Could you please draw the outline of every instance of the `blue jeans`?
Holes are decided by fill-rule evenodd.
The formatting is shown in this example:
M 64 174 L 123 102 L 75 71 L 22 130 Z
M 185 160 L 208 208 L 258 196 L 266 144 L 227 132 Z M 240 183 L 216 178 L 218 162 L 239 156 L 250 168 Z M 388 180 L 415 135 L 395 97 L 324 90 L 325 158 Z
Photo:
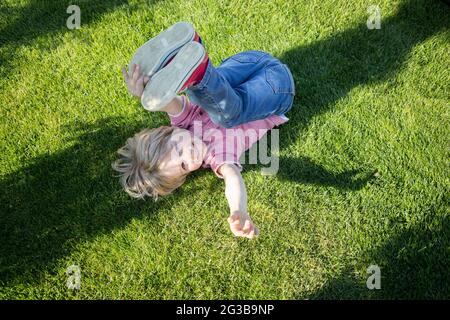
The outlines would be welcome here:
M 261 51 L 245 51 L 225 59 L 219 67 L 215 68 L 210 61 L 201 82 L 187 89 L 187 93 L 191 101 L 206 111 L 213 122 L 226 128 L 230 128 L 250 121 L 262 119 L 274 114 L 283 115 L 292 107 L 295 91 L 293 77 L 287 66 L 269 54 Z

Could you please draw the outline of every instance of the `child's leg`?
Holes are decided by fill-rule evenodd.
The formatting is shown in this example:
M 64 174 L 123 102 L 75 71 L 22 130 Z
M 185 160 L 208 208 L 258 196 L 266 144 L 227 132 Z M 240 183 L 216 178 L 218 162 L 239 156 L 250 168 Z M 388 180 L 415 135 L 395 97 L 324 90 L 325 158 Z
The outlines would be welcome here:
M 187 90 L 190 99 L 207 111 L 212 121 L 225 127 L 231 127 L 251 121 L 265 118 L 273 114 L 281 115 L 288 111 L 292 105 L 294 93 L 294 84 L 290 70 L 277 59 L 266 53 L 258 51 L 249 51 L 240 53 L 225 60 L 220 67 L 214 68 L 210 62 L 201 82 Z

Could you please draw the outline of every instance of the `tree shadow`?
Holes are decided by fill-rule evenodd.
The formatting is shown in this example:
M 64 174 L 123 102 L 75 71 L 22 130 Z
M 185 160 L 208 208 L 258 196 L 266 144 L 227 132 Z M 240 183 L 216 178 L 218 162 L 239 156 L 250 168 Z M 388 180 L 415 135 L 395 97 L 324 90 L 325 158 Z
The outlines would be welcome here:
M 1 13 L 0 18 L 7 19 L 12 22 L 0 29 L 0 70 L 3 76 L 7 76 L 14 68 L 14 62 L 21 47 L 31 45 L 38 37 L 52 35 L 52 41 L 39 41 L 38 46 L 39 50 L 52 50 L 56 48 L 61 40 L 56 37 L 56 34 L 63 32 L 76 32 L 67 28 L 67 20 L 71 14 L 67 13 L 67 8 L 74 3 L 80 7 L 81 15 L 81 28 L 96 21 L 103 15 L 114 10 L 121 5 L 128 4 L 128 0 L 112 0 L 92 1 L 84 0 L 73 3 L 69 1 L 52 0 L 48 1 L 36 0 L 31 0 L 26 5 L 22 6 L 18 5 L 11 7 L 0 4 Z
M 370 180 L 375 179 L 376 170 L 362 169 L 353 169 L 338 173 L 334 173 L 329 171 L 322 166 L 315 163 L 307 157 L 280 157 L 278 176 L 283 180 L 291 181 L 304 184 L 311 184 L 321 186 L 329 186 L 344 190 L 348 190 L 353 191 L 358 190 L 365 186 Z
M 41 36 L 66 30 L 71 31 L 66 27 L 66 22 L 70 15 L 66 10 L 70 5 L 75 4 L 80 7 L 81 15 L 81 26 L 94 22 L 101 16 L 115 9 L 119 6 L 128 3 L 128 0 L 78 1 L 74 3 L 67 1 L 52 0 L 48 1 L 36 0 L 31 0 L 24 6 L 9 7 L 5 5 L 0 6 L 4 14 L 15 18 L 12 23 L 8 24 L 0 30 L 0 43 L 4 46 L 12 44 L 15 45 L 28 45 L 35 39 Z
M 401 70 L 412 48 L 438 32 L 448 29 L 450 25 L 449 10 L 448 6 L 440 2 L 412 0 L 404 2 L 393 16 L 382 18 L 381 29 L 369 30 L 366 25 L 366 21 L 353 28 L 336 34 L 324 40 L 289 50 L 278 58 L 287 64 L 292 72 L 296 86 L 296 95 L 293 108 L 287 114 L 291 124 L 300 125 L 289 132 L 294 135 L 300 131 L 301 127 L 306 127 L 312 118 L 331 109 L 339 99 L 343 98 L 355 87 L 388 80 Z
M 64 129 L 81 133 L 70 148 L 51 155 L 43 155 L 36 158 L 25 167 L 1 179 L 0 187 L 3 191 L 0 195 L 0 233 L 2 238 L 0 245 L 0 283 L 9 283 L 18 277 L 36 281 L 38 275 L 52 267 L 58 259 L 68 254 L 75 244 L 126 225 L 131 218 L 142 216 L 141 210 L 156 213 L 164 206 L 170 206 L 173 198 L 169 197 L 155 203 L 151 201 L 132 201 L 118 186 L 117 179 L 113 179 L 110 164 L 115 158 L 114 152 L 127 138 L 146 125 L 124 119 L 108 118 L 91 125 L 78 123 Z M 313 117 L 329 110 L 340 98 L 344 97 L 357 86 L 386 80 L 400 70 L 412 47 L 448 26 L 447 6 L 440 4 L 412 1 L 403 5 L 395 16 L 383 19 L 381 30 L 368 30 L 365 24 L 343 32 L 328 39 L 288 51 L 279 58 L 290 66 L 296 83 L 297 95 L 293 111 L 287 115 L 291 118 L 289 129 L 295 140 L 297 132 L 308 124 Z M 65 29 L 67 2 L 51 1 L 42 6 L 38 0 L 34 0 L 20 12 L 17 20 L 0 31 L 2 45 L 24 46 L 39 36 Z M 371 179 L 369 172 L 349 170 L 338 174 L 328 172 L 322 167 L 304 157 L 299 159 L 282 158 L 280 177 L 298 182 L 332 186 L 356 191 Z M 119 1 L 85 2 L 91 10 L 82 9 L 84 13 L 83 23 L 91 22 L 115 6 L 127 2 Z M 409 237 L 420 243 L 420 237 L 425 235 L 417 230 L 419 238 L 411 232 L 390 241 L 393 248 Z M 173 196 L 179 199 L 188 195 L 182 189 Z M 14 53 L 5 51 L 0 66 Z M 293 141 L 282 140 L 280 148 Z M 419 260 L 420 254 L 404 261 Z M 437 240 L 446 234 L 436 233 Z M 220 184 L 214 184 L 211 188 L 219 188 Z M 393 251 L 387 244 L 386 251 Z M 392 265 L 397 265 L 395 260 L 391 260 Z M 158 219 L 153 213 L 151 219 Z M 326 287 L 322 293 L 327 295 Z
M 377 170 L 366 168 L 352 169 L 337 173 L 333 172 L 318 164 L 306 157 L 300 156 L 301 157 L 279 156 L 279 167 L 276 173 L 276 177 L 281 180 L 304 184 L 308 184 L 327 187 L 333 187 L 340 190 L 349 191 L 353 191 L 360 190 L 368 183 L 377 179 L 378 175 Z M 263 167 L 268 168 L 270 164 L 264 166 L 259 164 L 246 164 L 245 162 L 248 158 L 248 150 L 245 155 L 245 159 L 241 158 L 241 163 L 245 171 L 260 171 Z
M 401 71 L 413 47 L 419 44 L 450 26 L 449 7 L 442 2 L 426 2 L 413 0 L 402 4 L 395 15 L 382 20 L 381 30 L 369 30 L 364 22 L 356 27 L 337 34 L 325 40 L 289 50 L 278 58 L 290 67 L 295 80 L 297 93 L 292 111 L 286 115 L 291 119 L 283 130 L 290 129 L 287 139 L 280 139 L 280 149 L 296 141 L 302 129 L 306 128 L 313 118 L 332 109 L 338 100 L 342 99 L 353 89 L 359 86 L 388 81 Z M 443 214 L 449 205 L 441 203 L 424 214 L 425 220 L 410 228 L 405 228 L 392 237 L 387 239 L 382 247 L 367 253 L 367 266 L 378 265 L 381 269 L 381 290 L 368 290 L 365 283 L 354 274 L 354 266 L 350 265 L 337 277 L 326 282 L 324 287 L 312 294 L 310 299 L 448 299 L 450 295 L 450 261 L 449 257 L 450 229 L 450 220 Z M 283 179 L 295 182 L 331 186 L 341 189 L 358 190 L 375 177 L 376 171 L 371 169 L 349 170 L 336 174 L 329 171 L 305 157 L 281 157 L 278 175 Z M 304 299 L 300 294 L 297 298 Z
M 431 36 L 449 27 L 448 6 L 440 2 L 426 2 L 414 0 L 403 3 L 394 16 L 383 18 L 380 30 L 369 30 L 365 22 L 351 29 L 338 33 L 327 39 L 287 51 L 278 58 L 288 65 L 293 75 L 296 86 L 296 95 L 292 109 L 287 114 L 291 120 L 283 130 L 289 129 L 289 139 L 280 139 L 280 149 L 296 141 L 301 130 L 307 127 L 311 119 L 331 109 L 339 99 L 344 98 L 354 87 L 386 81 L 400 71 L 413 47 L 421 43 Z M 359 189 L 372 179 L 376 170 L 350 170 L 337 174 L 329 172 L 306 157 L 294 158 L 281 158 L 279 175 L 283 179 L 296 182 L 338 187 L 342 189 L 353 190 Z
M 393 237 L 388 239 L 381 247 L 367 254 L 367 268 L 371 265 L 379 265 L 381 273 L 381 288 L 371 290 L 367 289 L 366 280 L 360 281 L 353 274 L 353 268 L 350 266 L 336 278 L 330 280 L 319 290 L 310 296 L 311 299 L 450 299 L 450 259 L 449 254 L 450 232 L 450 221 L 444 214 L 446 206 L 442 202 L 440 207 L 430 208 L 425 221 L 410 228 L 406 228 Z M 442 216 L 437 216 L 439 209 Z M 371 275 L 367 272 L 366 279 Z
M 99 234 L 106 234 L 117 228 L 123 228 L 133 218 L 148 215 L 148 219 L 158 219 L 157 213 L 164 207 L 171 207 L 175 198 L 178 202 L 188 195 L 182 188 L 156 202 L 151 200 L 141 201 L 132 199 L 123 192 L 111 167 L 111 162 L 116 159 L 115 151 L 131 136 L 149 124 L 115 117 L 111 117 L 93 124 L 76 123 L 62 129 L 78 135 L 74 139 L 71 147 L 51 155 L 46 154 L 33 159 L 31 163 L 1 179 L 0 184 L 0 260 L 0 283 L 7 284 L 19 276 L 21 283 L 25 281 L 36 282 L 41 273 L 53 268 L 57 260 L 70 253 L 74 246 Z M 221 187 L 215 184 L 204 187 L 214 189 Z M 194 175 L 202 177 L 206 170 L 202 170 Z

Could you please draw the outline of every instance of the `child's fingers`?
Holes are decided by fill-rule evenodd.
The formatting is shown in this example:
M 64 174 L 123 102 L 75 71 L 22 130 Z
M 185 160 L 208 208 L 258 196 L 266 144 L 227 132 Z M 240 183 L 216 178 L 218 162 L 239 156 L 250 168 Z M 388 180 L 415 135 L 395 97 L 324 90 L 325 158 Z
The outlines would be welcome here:
M 239 236 L 244 237 L 247 235 L 241 230 L 232 230 L 232 231 L 235 236 Z
M 236 221 L 236 219 L 239 220 L 239 216 L 235 214 L 232 215 L 227 219 L 230 224 Z
M 145 76 L 143 80 L 143 84 L 145 85 L 149 82 L 150 78 L 151 77 Z
M 137 80 L 140 76 L 140 69 L 139 65 L 137 65 L 135 64 L 133 75 L 132 77 L 134 81 L 138 81 Z
M 250 221 L 251 220 L 246 220 L 244 224 L 244 226 L 242 230 L 244 231 L 242 232 L 249 233 L 253 228 L 253 227 Z
M 241 227 L 240 219 L 237 219 L 230 224 L 235 228 L 239 230 L 242 230 L 242 225 Z
M 127 70 L 126 72 L 126 68 L 124 67 L 121 68 L 121 69 L 123 77 L 125 81 L 128 81 L 129 76 Z
M 251 239 L 255 236 L 255 232 L 254 229 L 252 230 L 248 233 L 247 238 Z
M 234 232 L 243 232 L 242 229 L 242 227 L 239 220 L 240 219 L 236 220 L 230 223 L 230 229 Z
M 144 76 L 142 76 L 138 78 L 136 82 L 136 87 L 143 87 L 144 83 Z

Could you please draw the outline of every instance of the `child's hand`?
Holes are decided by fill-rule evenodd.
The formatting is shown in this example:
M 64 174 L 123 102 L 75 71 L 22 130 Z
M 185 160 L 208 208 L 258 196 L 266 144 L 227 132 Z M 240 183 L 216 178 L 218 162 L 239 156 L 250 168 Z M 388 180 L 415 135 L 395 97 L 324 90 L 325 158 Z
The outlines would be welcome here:
M 122 67 L 122 73 L 125 81 L 127 85 L 128 91 L 134 96 L 138 98 L 141 98 L 145 86 L 148 82 L 150 78 L 141 74 L 139 65 L 135 64 L 134 64 L 132 73 L 131 77 L 127 72 L 125 67 Z
M 228 222 L 230 226 L 232 233 L 236 236 L 246 237 L 250 239 L 254 238 L 255 236 L 259 235 L 259 230 L 254 225 L 249 215 L 245 213 L 235 212 L 228 218 Z

